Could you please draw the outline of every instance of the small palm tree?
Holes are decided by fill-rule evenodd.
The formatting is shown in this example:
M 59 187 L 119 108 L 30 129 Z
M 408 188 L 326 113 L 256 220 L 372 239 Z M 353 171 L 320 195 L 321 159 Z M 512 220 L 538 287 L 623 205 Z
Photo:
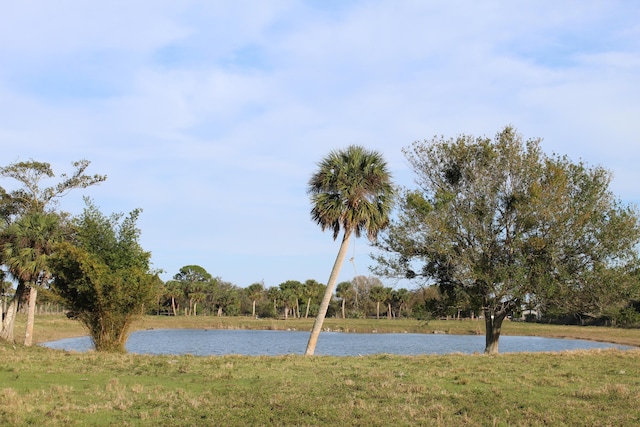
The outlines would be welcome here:
M 352 234 L 358 237 L 364 232 L 370 240 L 376 240 L 379 231 L 385 228 L 389 222 L 389 214 L 392 208 L 394 193 L 391 177 L 381 153 L 371 151 L 359 146 L 349 146 L 346 150 L 333 151 L 318 164 L 319 170 L 310 178 L 308 190 L 312 204 L 311 215 L 313 220 L 318 223 L 323 231 L 329 229 L 333 231 L 333 237 L 335 241 L 343 229 L 344 234 L 338 254 L 330 275 L 309 340 L 305 354 L 313 355 L 322 326 Z
M 347 299 L 353 298 L 354 290 L 353 286 L 351 282 L 346 281 L 338 284 L 336 288 L 336 296 L 341 299 L 341 306 L 342 318 L 345 319 L 346 315 L 346 303 Z
M 256 302 L 264 295 L 265 291 L 263 282 L 256 282 L 249 286 L 246 290 L 248 296 L 252 302 L 252 318 L 256 318 Z
M 386 301 L 389 295 L 388 289 L 381 285 L 377 285 L 372 287 L 370 291 L 370 296 L 373 301 L 376 302 L 376 318 L 379 319 L 380 317 L 380 304 Z
M 40 286 L 46 285 L 51 277 L 47 263 L 47 259 L 53 251 L 53 246 L 63 239 L 60 224 L 60 217 L 54 213 L 32 213 L 22 217 L 6 229 L 3 236 L 2 257 L 11 275 L 18 280 L 20 296 L 23 291 L 28 291 L 28 317 L 24 344 L 30 346 L 32 342 L 37 291 Z M 3 338 L 12 340 L 13 325 L 6 325 Z M 9 314 L 8 323 L 13 321 L 17 307 L 17 302 Z
M 176 299 L 180 297 L 184 294 L 182 286 L 182 283 L 176 280 L 171 280 L 165 283 L 165 297 L 169 299 L 171 304 L 171 312 L 173 316 L 177 316 L 177 306 Z

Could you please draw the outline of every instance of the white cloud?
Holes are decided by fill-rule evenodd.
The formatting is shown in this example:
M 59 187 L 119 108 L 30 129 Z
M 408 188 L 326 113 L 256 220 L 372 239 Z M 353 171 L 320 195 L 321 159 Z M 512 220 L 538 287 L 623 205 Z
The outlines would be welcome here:
M 109 174 L 108 182 L 88 192 L 105 211 L 126 211 L 142 206 L 142 241 L 153 252 L 156 265 L 172 275 L 184 264 L 201 264 L 213 274 L 242 285 L 264 278 L 269 286 L 288 279 L 325 281 L 338 245 L 309 220 L 306 183 L 317 162 L 330 150 L 355 143 L 382 151 L 400 183 L 410 185 L 412 179 L 400 149 L 419 139 L 463 133 L 492 136 L 505 124 L 513 124 L 527 137 L 544 137 L 543 148 L 608 167 L 615 173 L 613 188 L 624 200 L 639 201 L 638 179 L 640 90 L 635 81 L 640 73 L 640 7 L 631 2 L 474 2 L 368 1 L 340 2 L 283 1 L 212 2 L 199 1 L 69 2 L 23 1 L 4 6 L 0 21 L 0 137 L 5 163 L 32 158 L 51 162 L 58 171 L 67 170 L 72 159 L 88 158 L 93 172 Z M 358 272 L 367 274 L 366 242 L 357 241 Z M 76 211 L 82 206 L 80 193 L 63 200 L 63 207 Z M 354 270 L 346 265 L 341 279 L 350 279 Z

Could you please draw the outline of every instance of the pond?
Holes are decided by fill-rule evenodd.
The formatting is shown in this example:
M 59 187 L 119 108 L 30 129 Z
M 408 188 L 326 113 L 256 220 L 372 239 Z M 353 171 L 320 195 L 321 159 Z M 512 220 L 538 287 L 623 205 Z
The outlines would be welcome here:
M 159 329 L 138 331 L 131 334 L 126 345 L 127 351 L 131 353 L 159 355 L 171 355 L 188 354 L 201 356 L 234 354 L 243 355 L 269 355 L 304 354 L 310 332 L 293 331 L 248 330 Z M 321 332 L 315 352 L 316 355 L 351 356 L 378 354 L 418 355 L 423 354 L 475 353 L 484 351 L 485 337 L 473 335 L 419 334 L 411 333 L 369 334 L 355 333 Z M 501 336 L 500 341 L 500 352 L 533 352 L 607 348 L 631 349 L 632 347 L 606 343 L 581 340 L 520 336 Z M 90 337 L 78 337 L 43 343 L 45 347 L 74 351 L 87 351 L 93 348 Z

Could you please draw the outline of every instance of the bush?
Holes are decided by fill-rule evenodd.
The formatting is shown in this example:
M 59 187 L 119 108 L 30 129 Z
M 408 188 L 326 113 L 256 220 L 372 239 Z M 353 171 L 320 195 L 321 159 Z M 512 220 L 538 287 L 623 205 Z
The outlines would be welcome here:
M 120 214 L 106 217 L 99 212 L 97 208 L 87 201 L 84 213 L 73 221 L 73 235 L 72 243 L 66 242 L 59 244 L 49 262 L 55 279 L 51 287 L 63 300 L 74 316 L 87 327 L 97 351 L 124 352 L 129 328 L 133 320 L 142 314 L 144 307 L 154 305 L 160 288 L 160 279 L 149 271 L 150 253 L 142 250 L 138 243 L 139 231 L 135 225 L 139 211 L 135 211 L 122 221 Z

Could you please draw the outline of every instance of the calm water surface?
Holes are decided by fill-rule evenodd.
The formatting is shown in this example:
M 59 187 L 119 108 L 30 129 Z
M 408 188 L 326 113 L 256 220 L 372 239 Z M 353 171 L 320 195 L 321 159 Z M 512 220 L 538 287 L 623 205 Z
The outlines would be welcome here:
M 143 354 L 164 355 L 191 354 L 200 356 L 233 354 L 246 355 L 271 355 L 304 354 L 310 332 L 291 331 L 235 330 L 164 329 L 137 331 L 131 334 L 126 344 L 127 352 Z M 485 336 L 425 334 L 404 333 L 400 334 L 373 334 L 321 332 L 315 355 L 352 356 L 384 353 L 405 355 L 464 353 L 484 352 Z M 629 349 L 633 347 L 582 340 L 558 339 L 537 337 L 503 336 L 500 340 L 500 352 L 532 352 L 606 348 Z M 43 344 L 47 347 L 66 350 L 87 351 L 93 348 L 90 337 L 80 337 L 56 341 Z

